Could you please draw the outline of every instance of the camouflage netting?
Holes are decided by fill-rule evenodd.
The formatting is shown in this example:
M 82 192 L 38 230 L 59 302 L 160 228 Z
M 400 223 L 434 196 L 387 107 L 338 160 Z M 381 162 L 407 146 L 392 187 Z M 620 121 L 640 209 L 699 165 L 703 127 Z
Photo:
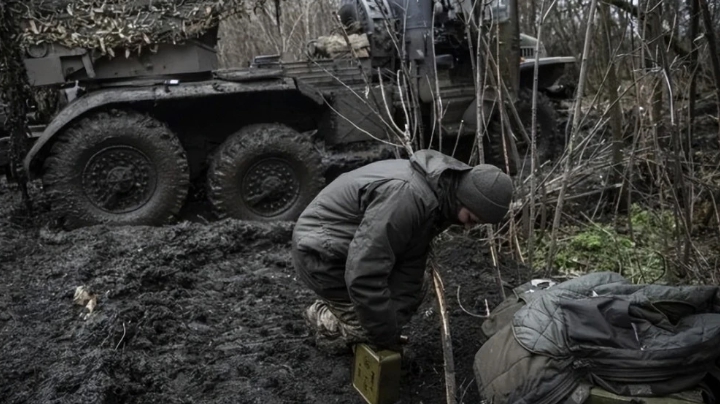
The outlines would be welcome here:
M 95 49 L 112 56 L 119 49 L 130 51 L 140 51 L 145 48 L 150 48 L 159 43 L 176 43 L 188 38 L 194 38 L 217 26 L 220 20 L 231 15 L 246 15 L 264 4 L 266 0 L 108 0 L 101 1 L 82 0 L 32 0 L 14 3 L 12 10 L 22 25 L 22 42 L 25 47 L 45 43 L 55 43 L 70 47 L 78 47 Z

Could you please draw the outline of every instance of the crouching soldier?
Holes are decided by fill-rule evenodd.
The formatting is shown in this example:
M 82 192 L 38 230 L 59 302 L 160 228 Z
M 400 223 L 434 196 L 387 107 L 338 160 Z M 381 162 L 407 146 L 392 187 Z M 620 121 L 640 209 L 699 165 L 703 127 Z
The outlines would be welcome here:
M 512 198 L 513 188 L 511 179 L 498 168 L 488 165 L 469 166 L 453 158 L 432 150 L 416 152 L 409 160 L 389 160 L 373 163 L 340 176 L 325 188 L 308 206 L 297 221 L 292 238 L 292 256 L 299 278 L 320 297 L 304 313 L 306 321 L 314 330 L 318 347 L 336 353 L 346 350 L 352 344 L 367 342 L 379 348 L 398 350 L 401 327 L 407 324 L 422 302 L 427 289 L 426 260 L 431 240 L 451 224 L 499 223 L 506 215 Z

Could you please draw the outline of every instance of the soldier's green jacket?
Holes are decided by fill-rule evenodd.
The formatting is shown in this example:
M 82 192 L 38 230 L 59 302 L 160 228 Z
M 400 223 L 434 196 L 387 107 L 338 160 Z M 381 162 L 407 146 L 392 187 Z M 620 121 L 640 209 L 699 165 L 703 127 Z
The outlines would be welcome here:
M 299 251 L 317 256 L 320 261 L 338 263 L 330 266 L 324 265 L 300 271 L 299 276 L 317 293 L 328 300 L 352 300 L 361 323 L 374 343 L 392 346 L 399 334 L 398 324 L 404 324 L 417 309 L 423 298 L 421 291 L 429 246 L 431 239 L 450 224 L 457 221 L 457 205 L 455 193 L 457 175 L 447 174 L 470 170 L 471 166 L 432 150 L 417 151 L 409 160 L 390 160 L 373 163 L 342 175 L 326 187 L 309 205 L 297 221 L 293 236 L 294 247 Z

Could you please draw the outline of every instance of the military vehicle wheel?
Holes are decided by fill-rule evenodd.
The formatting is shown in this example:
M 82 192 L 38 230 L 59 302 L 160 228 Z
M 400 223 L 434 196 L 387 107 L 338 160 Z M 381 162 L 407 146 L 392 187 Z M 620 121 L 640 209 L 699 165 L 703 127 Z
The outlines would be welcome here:
M 564 138 L 559 134 L 556 113 L 550 100 L 543 94 L 537 93 L 537 125 L 536 144 L 538 160 L 541 164 L 553 158 L 564 149 Z M 504 154 L 499 117 L 495 116 L 490 128 L 490 144 L 486 146 L 490 152 L 487 158 L 490 163 L 505 167 Z M 523 88 L 518 96 L 515 107 L 522 121 L 525 130 L 530 138 L 532 127 L 532 91 Z M 524 139 L 517 128 L 513 130 L 516 134 L 516 143 L 520 160 L 520 166 L 525 166 L 525 171 L 530 169 L 530 146 Z M 509 164 L 512 174 L 518 173 L 518 165 L 511 159 Z M 513 127 L 517 126 L 513 119 Z
M 212 159 L 208 173 L 208 194 L 218 217 L 260 221 L 295 221 L 324 185 L 324 179 L 321 158 L 310 142 L 306 141 L 298 132 L 286 126 L 278 124 L 258 124 L 243 128 L 228 138 L 219 148 Z
M 162 123 L 138 112 L 114 111 L 97 113 L 82 119 L 61 134 L 53 145 L 44 164 L 43 184 L 63 218 L 65 226 L 70 228 L 98 224 L 127 225 L 161 225 L 175 218 L 183 204 L 189 188 L 189 170 L 185 152 L 176 136 Z

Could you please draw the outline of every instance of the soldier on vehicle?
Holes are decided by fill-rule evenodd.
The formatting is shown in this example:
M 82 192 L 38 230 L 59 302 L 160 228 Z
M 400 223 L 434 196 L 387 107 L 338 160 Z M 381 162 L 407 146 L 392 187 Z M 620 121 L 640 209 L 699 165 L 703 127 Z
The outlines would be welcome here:
M 300 279 L 320 297 L 303 313 L 309 326 L 315 331 L 317 346 L 333 351 L 344 351 L 352 344 L 368 342 L 380 348 L 397 349 L 402 325 L 407 324 L 422 302 L 427 288 L 426 260 L 431 240 L 451 224 L 462 224 L 467 227 L 480 223 L 499 223 L 507 213 L 513 195 L 513 186 L 510 177 L 494 166 L 484 164 L 472 167 L 436 151 L 424 150 L 416 153 L 408 160 L 386 160 L 370 164 L 340 176 L 325 188 L 302 213 L 295 226 L 292 245 L 293 260 Z

